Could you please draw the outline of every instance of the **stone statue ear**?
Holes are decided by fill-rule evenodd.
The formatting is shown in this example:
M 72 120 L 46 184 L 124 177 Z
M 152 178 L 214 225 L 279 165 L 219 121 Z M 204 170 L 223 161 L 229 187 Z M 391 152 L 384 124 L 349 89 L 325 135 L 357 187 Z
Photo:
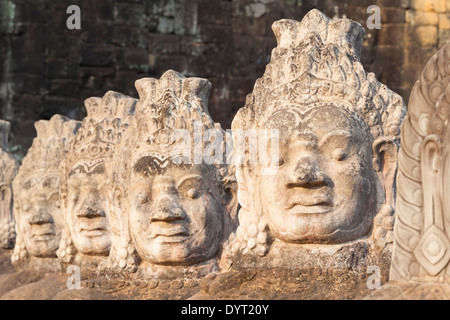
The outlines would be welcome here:
M 376 140 L 373 144 L 373 167 L 375 171 L 376 171 L 384 189 L 385 195 L 385 203 L 394 207 L 394 196 L 395 198 L 394 189 L 395 179 L 397 171 L 398 151 L 397 143 L 393 140 L 385 137 L 381 137 Z
M 115 186 L 112 196 L 112 204 L 118 208 L 122 208 L 123 206 L 123 199 L 125 194 L 125 190 L 122 188 L 118 186 Z
M 434 135 L 431 135 L 426 138 L 422 144 L 421 153 L 421 161 L 420 165 L 422 180 L 423 191 L 424 207 L 424 214 L 428 216 L 432 216 L 431 214 L 435 212 L 437 208 L 435 206 L 439 205 L 438 199 L 434 198 L 438 195 L 439 190 L 438 179 L 439 169 L 441 165 L 442 157 L 442 152 L 438 136 Z

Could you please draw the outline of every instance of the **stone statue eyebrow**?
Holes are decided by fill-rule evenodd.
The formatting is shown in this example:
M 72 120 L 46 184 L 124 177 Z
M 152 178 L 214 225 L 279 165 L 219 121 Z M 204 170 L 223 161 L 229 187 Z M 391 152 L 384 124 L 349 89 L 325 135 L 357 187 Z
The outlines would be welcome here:
M 145 177 L 149 177 L 155 175 L 164 175 L 168 169 L 175 166 L 178 168 L 184 168 L 188 169 L 192 166 L 189 164 L 181 164 L 177 165 L 172 162 L 169 158 L 161 160 L 158 158 L 150 156 L 146 156 L 141 158 L 134 164 L 133 169 L 134 172 L 145 176 Z
M 95 173 L 101 173 L 105 172 L 105 170 L 104 163 L 98 163 L 91 167 L 90 167 L 86 164 L 80 164 L 76 167 L 70 170 L 68 177 L 69 175 L 69 177 L 76 173 L 92 174 Z
M 141 174 L 147 177 L 158 174 L 164 174 L 166 170 L 166 167 L 161 165 L 164 164 L 158 159 L 154 157 L 148 156 L 141 158 L 135 163 L 133 167 L 133 171 L 136 173 Z
M 319 148 L 326 144 L 328 141 L 337 136 L 345 138 L 349 143 L 351 139 L 351 135 L 349 132 L 342 130 L 336 130 L 338 131 L 333 131 L 326 134 L 322 138 L 319 143 Z

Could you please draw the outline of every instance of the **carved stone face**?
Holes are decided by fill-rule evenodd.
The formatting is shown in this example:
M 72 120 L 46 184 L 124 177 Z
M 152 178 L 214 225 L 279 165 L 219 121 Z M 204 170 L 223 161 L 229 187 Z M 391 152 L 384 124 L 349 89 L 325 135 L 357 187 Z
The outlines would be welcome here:
M 220 193 L 214 182 L 213 169 L 203 165 L 176 165 L 170 160 L 161 160 L 161 157 L 145 156 L 134 163 L 130 177 L 129 192 L 130 211 L 129 215 L 131 235 L 138 253 L 142 259 L 154 264 L 165 265 L 191 265 L 205 261 L 213 257 L 216 253 L 222 236 L 223 220 Z
M 68 212 L 67 222 L 75 247 L 82 253 L 88 255 L 108 255 L 111 244 L 111 241 L 107 193 L 107 176 L 105 171 L 104 162 L 93 165 L 85 163 L 79 163 L 73 167 L 69 174 L 67 182 L 68 202 L 67 208 Z
M 266 175 L 261 177 L 260 189 L 262 209 L 272 234 L 281 241 L 297 243 L 342 243 L 360 238 L 369 232 L 376 205 L 376 189 L 374 181 L 377 177 L 372 166 L 372 145 L 367 128 L 354 118 L 349 117 L 343 110 L 331 105 L 325 105 L 308 111 L 302 115 L 296 108 L 285 108 L 274 113 L 266 123 L 268 128 L 278 129 L 280 133 L 280 159 L 278 171 L 275 175 Z
M 19 231 L 23 236 L 26 248 L 30 255 L 43 258 L 56 256 L 56 251 L 59 245 L 63 223 L 62 215 L 60 211 L 59 180 L 57 173 L 53 175 L 44 175 L 41 173 L 30 176 L 23 182 L 22 187 L 17 198 L 19 205 L 19 219 L 18 223 Z

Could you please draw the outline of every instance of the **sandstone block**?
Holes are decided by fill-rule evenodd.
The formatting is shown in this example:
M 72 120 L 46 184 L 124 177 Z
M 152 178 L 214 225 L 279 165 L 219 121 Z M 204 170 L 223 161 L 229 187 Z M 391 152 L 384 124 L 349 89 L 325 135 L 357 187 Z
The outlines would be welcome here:
M 436 46 L 438 41 L 438 30 L 437 26 L 418 26 L 415 31 L 417 35 L 417 39 L 420 44 L 424 47 Z

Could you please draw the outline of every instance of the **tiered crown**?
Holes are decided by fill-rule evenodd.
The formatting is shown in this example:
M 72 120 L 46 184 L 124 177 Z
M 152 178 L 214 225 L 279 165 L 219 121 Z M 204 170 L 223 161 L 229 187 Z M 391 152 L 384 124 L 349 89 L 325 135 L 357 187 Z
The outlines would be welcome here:
M 87 111 L 87 115 L 83 120 L 82 126 L 77 133 L 66 160 L 66 168 L 68 169 L 79 160 L 88 161 L 103 161 L 113 154 L 115 146 L 121 139 L 122 132 L 128 127 L 129 119 L 133 114 L 136 100 L 116 92 L 108 91 L 103 98 L 92 97 L 85 101 L 85 106 Z
M 136 87 L 140 97 L 136 107 L 136 117 L 138 132 L 138 137 L 137 144 L 141 150 L 140 153 L 144 153 L 154 149 L 159 150 L 169 151 L 177 141 L 173 131 L 179 129 L 184 129 L 188 131 L 193 139 L 195 130 L 201 130 L 204 132 L 209 129 L 216 128 L 222 131 L 220 124 L 215 124 L 209 114 L 207 104 L 211 86 L 209 80 L 198 78 L 185 78 L 182 74 L 169 70 L 163 74 L 160 79 L 146 78 L 136 81 Z M 192 139 L 193 144 L 199 142 Z M 202 141 L 203 144 L 207 141 Z
M 19 180 L 34 172 L 39 171 L 47 172 L 57 170 L 61 162 L 65 156 L 75 134 L 80 126 L 80 122 L 65 117 L 60 115 L 55 115 L 49 120 L 40 120 L 35 123 L 35 127 L 37 132 L 37 136 L 34 140 L 23 161 L 16 180 Z
M 257 80 L 252 94 L 247 97 L 246 106 L 240 110 L 233 123 L 233 128 L 240 129 L 248 127 L 257 127 L 279 108 L 294 105 L 298 108 L 306 108 L 315 103 L 339 104 L 352 114 L 358 114 L 370 128 L 374 139 L 382 135 L 398 138 L 400 122 L 406 110 L 402 98 L 378 82 L 372 73 L 367 74 L 359 61 L 362 43 L 365 31 L 361 25 L 348 19 L 340 19 L 332 20 L 317 10 L 311 10 L 300 23 L 293 20 L 281 20 L 274 23 L 272 27 L 277 39 L 278 46 L 273 50 L 271 61 L 267 66 L 264 75 Z

